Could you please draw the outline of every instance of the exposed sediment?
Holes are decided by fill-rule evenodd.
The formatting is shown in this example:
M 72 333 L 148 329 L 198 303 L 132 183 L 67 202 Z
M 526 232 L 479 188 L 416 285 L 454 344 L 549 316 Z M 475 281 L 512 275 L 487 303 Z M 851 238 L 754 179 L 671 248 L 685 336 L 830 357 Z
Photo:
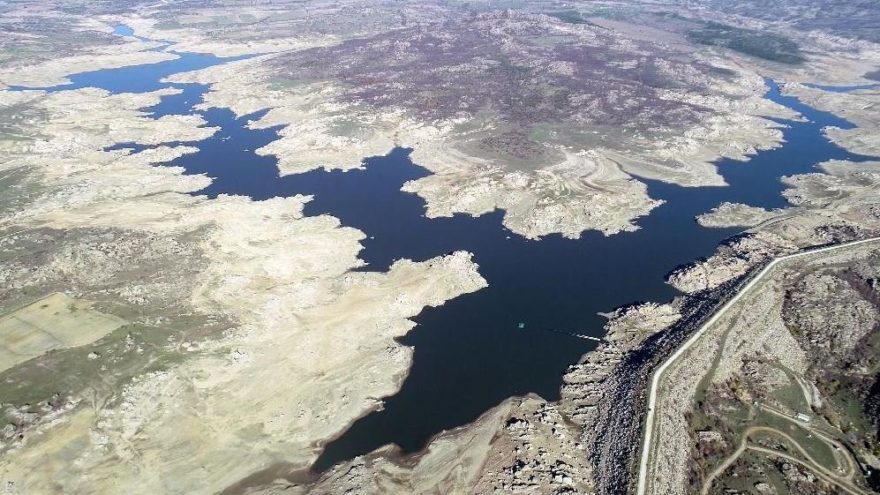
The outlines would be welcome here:
M 332 493 L 354 490 L 364 493 L 384 493 L 396 490 L 419 492 L 442 488 L 452 493 L 480 493 L 509 492 L 566 494 L 571 493 L 618 493 L 627 485 L 627 455 L 638 443 L 638 410 L 641 398 L 640 384 L 647 374 L 651 353 L 634 351 L 647 340 L 657 339 L 656 333 L 682 320 L 681 301 L 671 305 L 648 304 L 623 308 L 611 315 L 607 326 L 608 342 L 586 356 L 585 361 L 572 367 L 566 375 L 560 403 L 552 404 L 536 397 L 509 399 L 471 424 L 435 437 L 421 453 L 401 457 L 390 446 L 334 467 L 315 481 L 280 480 L 262 486 L 267 494 L 285 487 L 296 493 Z M 687 307 L 685 312 L 690 318 L 698 310 Z
M 70 74 L 161 62 L 174 59 L 178 56 L 168 52 L 154 50 L 160 44 L 150 42 L 132 41 L 123 45 L 97 49 L 92 53 L 65 57 L 49 60 L 33 65 L 26 65 L 14 67 L 5 67 L 0 70 L 0 89 L 10 86 L 39 87 L 46 87 L 71 83 L 67 78 Z
M 154 105 L 167 91 L 136 95 L 87 89 L 47 94 L 40 92 L 0 93 L 2 100 L 26 117 L 15 123 L 18 139 L 4 142 L 4 170 L 17 172 L 29 191 L 19 204 L 4 211 L 3 228 L 15 234 L 5 239 L 7 251 L 25 264 L 28 252 L 24 247 L 49 231 L 71 233 L 55 237 L 59 253 L 46 253 L 53 262 L 43 270 L 19 270 L 20 263 L 6 264 L 0 278 L 31 291 L 71 270 L 78 278 L 86 265 L 96 271 L 78 283 L 82 292 L 98 295 L 103 308 L 122 313 L 151 312 L 152 291 L 170 290 L 193 316 L 188 323 L 172 319 L 141 319 L 141 324 L 183 326 L 183 332 L 157 347 L 162 367 L 130 378 L 105 378 L 117 384 L 98 402 L 84 403 L 79 389 L 66 392 L 64 416 L 36 414 L 16 429 L 0 463 L 1 476 L 20 490 L 45 492 L 60 484 L 72 492 L 113 485 L 133 494 L 167 491 L 218 490 L 278 459 L 307 466 L 316 458 L 322 444 L 359 416 L 381 405 L 375 398 L 393 394 L 410 365 L 412 350 L 395 342 L 415 324 L 407 318 L 458 295 L 486 286 L 469 254 L 458 252 L 423 262 L 397 261 L 387 273 L 355 273 L 363 234 L 328 216 L 303 217 L 302 208 L 309 198 L 301 196 L 258 201 L 228 196 L 211 199 L 185 194 L 203 188 L 211 179 L 183 174 L 180 168 L 154 166 L 194 149 L 161 145 L 138 153 L 104 148 L 117 143 L 155 144 L 203 139 L 213 133 L 199 116 L 150 118 L 137 109 Z M 126 239 L 153 238 L 152 246 L 181 242 L 198 271 L 172 285 L 140 282 L 141 277 L 162 276 L 174 258 L 153 267 L 143 262 L 140 275 L 120 270 L 100 276 L 118 265 L 81 263 L 92 253 L 107 260 L 125 259 L 128 241 L 85 248 L 94 233 L 117 231 Z M 137 355 L 139 345 L 120 346 L 118 360 Z M 226 332 L 211 334 L 209 320 L 229 321 Z M 22 404 L 5 404 L 8 415 Z M 87 112 L 90 120 L 68 118 Z M 281 376 L 297 376 L 295 382 L 277 379 Z M 116 462 L 137 457 L 137 464 Z
M 571 97 L 564 109 L 544 110 L 544 121 L 526 122 L 533 134 L 517 129 L 528 115 L 495 115 L 480 109 L 489 94 L 461 100 L 466 107 L 454 112 L 444 104 L 435 111 L 423 109 L 415 88 L 397 104 L 388 104 L 388 97 L 376 98 L 370 88 L 353 95 L 344 77 L 361 63 L 367 73 L 378 70 L 364 54 L 388 45 L 390 41 L 382 38 L 316 50 L 266 56 L 172 77 L 170 81 L 210 83 L 211 89 L 201 107 L 227 107 L 242 116 L 263 108 L 271 108 L 252 127 L 282 126 L 279 139 L 258 151 L 278 157 L 281 174 L 299 173 L 318 168 L 358 168 L 366 156 L 384 155 L 394 146 L 413 147 L 413 161 L 433 172 L 431 176 L 408 183 L 403 189 L 426 199 L 428 216 L 448 216 L 458 212 L 476 215 L 502 208 L 506 227 L 531 239 L 554 233 L 577 238 L 584 230 L 598 230 L 608 235 L 635 229 L 634 219 L 649 213 L 659 202 L 647 196 L 646 187 L 633 176 L 642 176 L 692 186 L 724 184 L 711 162 L 720 157 L 745 158 L 758 150 L 778 146 L 781 136 L 778 125 L 763 116 L 795 117 L 792 113 L 762 98 L 765 83 L 757 75 L 737 67 L 731 79 L 717 79 L 694 68 L 680 73 L 658 61 L 663 77 L 685 78 L 686 84 L 717 88 L 715 93 L 652 88 L 639 88 L 650 96 L 634 98 L 648 113 L 669 107 L 666 113 L 688 115 L 676 121 L 685 128 L 656 124 L 649 129 L 633 123 L 622 134 L 598 123 L 614 103 L 587 104 L 595 75 L 577 72 L 582 87 L 565 89 L 585 94 Z M 479 25 L 496 26 L 499 38 L 486 43 L 517 42 L 505 29 L 530 30 L 540 25 L 584 45 L 584 50 L 599 50 L 596 37 L 611 36 L 549 23 L 544 16 L 483 16 L 474 21 Z M 307 65 L 294 81 L 281 76 L 295 69 L 304 57 L 337 58 L 341 79 L 311 76 Z M 408 40 L 411 49 L 398 54 L 395 63 L 423 64 L 422 40 Z M 481 72 L 488 70 L 476 62 L 460 67 L 441 67 L 441 77 L 456 77 L 461 70 Z M 424 74 L 407 72 L 396 76 L 399 86 L 418 85 Z M 558 54 L 530 54 L 522 64 L 542 64 Z M 554 87 L 555 79 L 539 78 L 528 83 Z M 614 48 L 630 56 L 628 44 L 618 39 Z M 558 62 L 571 70 L 579 70 L 580 60 Z M 724 63 L 717 59 L 701 60 L 707 67 Z M 545 135 L 549 138 L 533 142 L 530 135 Z M 474 29 L 466 22 L 454 29 Z M 623 93 L 613 95 L 614 100 L 627 98 Z M 568 136 L 577 128 L 585 131 Z M 529 93 L 520 98 L 538 98 Z M 396 85 L 387 91 L 401 91 Z
M 767 220 L 778 217 L 781 213 L 780 211 L 769 211 L 764 208 L 726 202 L 708 212 L 698 216 L 697 221 L 701 226 L 721 228 L 728 227 L 754 227 Z
M 549 493 L 562 494 L 590 492 L 590 468 L 584 458 L 584 446 L 580 443 L 578 429 L 565 418 L 559 407 L 534 396 L 509 399 L 486 413 L 470 425 L 444 433 L 433 439 L 425 450 L 414 456 L 401 457 L 389 446 L 335 467 L 315 481 L 304 483 L 282 479 L 264 486 L 252 493 L 279 493 L 285 488 L 291 493 L 342 493 L 352 491 L 360 493 L 422 493 L 439 491 L 446 493 Z
M 109 485 L 129 492 L 220 491 L 280 463 L 298 472 L 313 462 L 322 445 L 397 389 L 411 362 L 413 351 L 396 343 L 419 311 L 486 285 L 467 253 L 459 252 L 419 263 L 400 260 L 386 273 L 355 273 L 363 233 L 341 226 L 332 216 L 303 217 L 304 196 L 255 202 L 242 197 L 191 197 L 211 179 L 156 166 L 196 150 L 171 141 L 197 141 L 213 134 L 200 117 L 149 118 L 137 109 L 154 104 L 163 93 L 112 96 L 95 89 L 52 94 L 0 92 L 0 109 L 8 116 L 0 149 L 3 184 L 18 194 L 0 197 L 1 245 L 8 256 L 0 270 L 0 308 L 9 309 L 63 285 L 72 296 L 94 296 L 101 310 L 133 322 L 94 347 L 35 360 L 7 376 L 0 411 L 16 425 L 0 431 L 0 477 L 22 491 L 85 491 Z M 126 18 L 142 34 L 173 41 L 176 49 L 215 53 L 268 55 L 171 78 L 212 84 L 202 107 L 229 107 L 240 116 L 269 109 L 252 127 L 287 126 L 260 154 L 278 156 L 282 175 L 323 167 L 351 169 L 395 146 L 412 147 L 414 160 L 435 174 L 403 186 L 426 199 L 429 217 L 504 209 L 506 227 L 532 239 L 557 232 L 571 238 L 590 228 L 609 234 L 634 229 L 633 220 L 657 206 L 638 176 L 692 186 L 724 184 L 711 162 L 719 157 L 741 158 L 780 144 L 779 125 L 763 117 L 796 117 L 761 97 L 765 87 L 753 59 L 673 50 L 649 36 L 622 35 L 532 12 L 455 15 L 428 1 L 393 17 L 354 3 L 307 13 L 354 19 L 355 28 L 316 21 L 322 36 L 291 36 L 290 25 L 273 18 L 274 6 L 241 5 L 241 12 L 220 21 L 213 5 L 188 8 L 184 15 L 164 17 L 163 6 L 140 7 Z M 818 173 L 787 178 L 790 209 L 766 211 L 726 204 L 699 218 L 702 225 L 755 227 L 708 258 L 673 273 L 670 282 L 690 295 L 669 304 L 623 308 L 609 319 L 606 342 L 568 371 L 560 404 L 533 397 L 509 399 L 468 426 L 435 437 L 425 452 L 405 457 L 388 447 L 333 468 L 318 480 L 281 479 L 247 487 L 267 493 L 427 491 L 467 492 L 620 493 L 629 487 L 648 373 L 749 273 L 772 257 L 808 245 L 858 238 L 880 229 L 876 165 L 831 162 Z M 0 84 L 61 84 L 71 72 L 164 60 L 173 56 L 131 39 L 80 58 L 65 57 L 0 73 Z M 841 112 L 861 129 L 826 129 L 827 136 L 855 151 L 876 153 L 875 93 L 830 96 L 792 84 L 784 89 L 815 106 Z M 379 54 L 381 71 L 389 61 L 415 67 L 401 78 L 357 79 L 377 68 L 346 51 Z M 27 378 L 49 376 L 57 368 L 90 379 L 79 387 L 65 377 L 58 396 L 31 385 Z M 606 70 L 616 87 L 603 87 L 605 76 L 577 80 L 584 68 Z M 543 53 L 550 33 L 576 49 Z M 157 145 L 139 153 L 104 148 L 123 142 Z M 869 67 L 854 54 L 845 61 L 847 77 Z M 299 81 L 299 62 L 328 61 Z M 530 114 L 490 115 L 503 101 Z M 833 62 L 810 54 L 809 76 Z M 451 44 L 488 34 L 476 47 Z M 460 84 L 458 77 L 483 83 L 479 89 Z M 319 73 L 341 59 L 350 65 Z M 561 108 L 578 110 L 574 116 L 553 113 Z M 251 27 L 272 24 L 269 34 Z
M 783 91 L 797 97 L 806 104 L 822 110 L 830 112 L 853 123 L 857 127 L 850 129 L 843 129 L 836 127 L 829 127 L 824 130 L 825 135 L 832 141 L 853 152 L 869 156 L 880 156 L 880 137 L 875 130 L 880 124 L 880 89 L 867 89 L 845 92 L 836 92 L 824 90 L 797 83 L 784 84 Z
M 677 347 L 758 268 L 775 256 L 790 253 L 802 247 L 852 240 L 876 234 L 880 227 L 875 188 L 878 184 L 874 163 L 828 162 L 819 167 L 824 173 L 805 174 L 784 179 L 789 188 L 784 192 L 793 206 L 774 213 L 752 232 L 726 243 L 712 256 L 669 274 L 669 282 L 689 295 L 666 306 L 647 305 L 619 311 L 609 320 L 607 342 L 585 357 L 584 362 L 572 367 L 567 374 L 561 405 L 567 416 L 582 427 L 582 440 L 591 458 L 594 488 L 599 493 L 619 493 L 632 489 L 634 462 L 638 455 L 645 395 L 651 370 Z M 669 458 L 666 464 L 676 467 L 663 474 L 668 479 L 682 475 L 681 466 L 687 465 L 687 460 Z M 779 340 L 774 348 L 786 348 Z
M 760 232 L 752 235 L 746 235 L 725 244 L 721 247 L 710 257 L 704 261 L 694 263 L 686 267 L 677 270 L 669 276 L 668 281 L 672 286 L 686 293 L 695 293 L 715 288 L 729 281 L 744 275 L 757 266 L 779 255 L 791 253 L 797 250 L 798 246 L 778 235 L 766 232 Z
M 161 26 L 157 19 L 141 16 L 125 16 L 118 20 L 130 27 L 140 36 L 145 38 L 173 42 L 175 51 L 205 53 L 226 57 L 261 54 L 303 49 L 330 44 L 338 41 L 335 37 L 326 35 L 300 36 L 279 33 L 275 36 L 261 37 L 259 32 L 241 32 L 236 34 L 245 35 L 243 40 L 213 35 L 195 27 L 178 26 L 180 27 Z M 266 21 L 278 13 L 252 8 L 252 15 Z M 240 16 L 248 16 L 248 12 L 238 12 Z M 194 24 L 199 25 L 196 17 Z M 210 20 L 210 16 L 206 16 L 206 20 Z

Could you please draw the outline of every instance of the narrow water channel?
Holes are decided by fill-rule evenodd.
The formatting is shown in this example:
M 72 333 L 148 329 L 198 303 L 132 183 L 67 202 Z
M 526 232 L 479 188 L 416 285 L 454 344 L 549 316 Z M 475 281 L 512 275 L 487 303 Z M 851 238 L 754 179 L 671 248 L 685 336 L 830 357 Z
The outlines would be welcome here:
M 785 207 L 780 176 L 809 172 L 816 164 L 829 159 L 865 161 L 828 141 L 821 133 L 823 126 L 853 127 L 841 118 L 808 107 L 792 97 L 782 96 L 772 80 L 766 97 L 804 115 L 806 122 L 784 121 L 785 146 L 760 153 L 747 162 L 723 159 L 717 164 L 729 187 L 686 188 L 647 179 L 649 195 L 667 202 L 637 222 L 641 230 L 608 237 L 589 231 L 576 241 L 553 235 L 538 241 L 529 241 L 504 229 L 499 211 L 476 218 L 464 215 L 438 219 L 424 218 L 425 204 L 419 197 L 399 191 L 403 183 L 430 173 L 410 161 L 408 149 L 393 149 L 387 156 L 367 158 L 365 169 L 346 172 L 318 171 L 279 178 L 275 158 L 255 155 L 253 151 L 277 138 L 277 129 L 250 130 L 245 125 L 260 114 L 237 118 L 227 109 L 194 110 L 207 88 L 199 84 L 162 84 L 162 77 L 229 61 L 208 55 L 181 53 L 179 59 L 155 64 L 85 73 L 71 77 L 73 84 L 45 89 L 55 91 L 94 86 L 114 93 L 151 91 L 171 87 L 182 89 L 182 94 L 164 97 L 159 105 L 148 110 L 155 118 L 170 114 L 200 114 L 220 131 L 209 139 L 192 144 L 200 149 L 171 163 L 191 173 L 205 173 L 215 179 L 202 193 L 214 198 L 219 194 L 245 195 L 257 200 L 301 194 L 315 195 L 306 208 L 306 215 L 330 214 L 367 234 L 361 257 L 368 262 L 367 270 L 385 271 L 395 259 L 407 258 L 420 261 L 455 250 L 471 251 L 490 287 L 457 298 L 438 308 L 427 308 L 416 318 L 417 326 L 400 341 L 415 348 L 414 364 L 399 393 L 385 399 L 385 408 L 357 420 L 342 436 L 329 444 L 315 466 L 317 471 L 393 442 L 407 452 L 419 450 L 435 433 L 468 423 L 507 397 L 534 392 L 549 400 L 558 399 L 563 372 L 596 344 L 548 329 L 602 336 L 604 319 L 597 314 L 637 301 L 667 301 L 676 294 L 663 280 L 673 268 L 711 254 L 719 243 L 739 230 L 701 228 L 693 218 L 727 200 L 768 208 Z

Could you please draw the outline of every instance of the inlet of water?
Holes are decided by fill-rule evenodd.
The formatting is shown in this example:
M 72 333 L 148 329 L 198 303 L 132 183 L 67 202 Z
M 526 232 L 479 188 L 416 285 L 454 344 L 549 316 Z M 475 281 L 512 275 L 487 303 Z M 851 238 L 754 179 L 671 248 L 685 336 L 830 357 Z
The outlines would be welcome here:
M 784 121 L 784 146 L 759 153 L 748 161 L 721 160 L 716 164 L 729 185 L 724 187 L 687 188 L 647 179 L 649 196 L 667 201 L 638 222 L 640 230 L 608 237 L 589 231 L 576 241 L 553 235 L 538 241 L 527 240 L 503 228 L 500 210 L 480 217 L 425 218 L 425 204 L 419 197 L 399 191 L 404 182 L 428 175 L 428 171 L 411 162 L 407 149 L 393 149 L 387 156 L 367 158 L 363 171 L 318 171 L 279 178 L 275 158 L 255 155 L 254 151 L 277 138 L 277 129 L 247 129 L 246 123 L 260 114 L 236 117 L 227 109 L 194 110 L 206 87 L 198 84 L 174 85 L 161 82 L 164 77 L 229 61 L 208 55 L 179 53 L 180 58 L 166 62 L 72 75 L 73 84 L 46 89 L 54 91 L 96 86 L 114 93 L 151 91 L 171 87 L 182 89 L 183 94 L 164 97 L 159 105 L 147 110 L 154 116 L 198 113 L 220 130 L 215 136 L 194 144 L 200 151 L 172 162 L 190 173 L 204 173 L 214 178 L 212 185 L 197 193 L 215 197 L 219 194 L 245 195 L 257 200 L 301 194 L 315 195 L 304 211 L 307 215 L 330 214 L 367 234 L 361 257 L 368 262 L 367 270 L 385 271 L 395 259 L 406 258 L 419 261 L 460 249 L 471 251 L 490 287 L 452 300 L 439 308 L 427 308 L 415 319 L 418 325 L 400 341 L 415 348 L 414 364 L 398 393 L 385 399 L 384 409 L 364 416 L 328 446 L 314 468 L 319 470 L 392 442 L 408 453 L 420 449 L 434 434 L 469 422 L 507 397 L 534 392 L 549 400 L 558 400 L 562 374 L 596 343 L 545 329 L 563 329 L 574 333 L 602 337 L 604 319 L 597 314 L 637 301 L 666 302 L 677 293 L 663 279 L 672 268 L 711 254 L 721 242 L 739 230 L 701 228 L 693 218 L 726 201 L 770 208 L 785 207 L 780 176 L 809 172 L 817 163 L 832 159 L 862 161 L 869 158 L 848 153 L 827 140 L 820 130 L 825 126 L 852 127 L 849 122 L 785 96 L 771 80 L 767 98 L 795 110 L 806 118 L 804 122 Z

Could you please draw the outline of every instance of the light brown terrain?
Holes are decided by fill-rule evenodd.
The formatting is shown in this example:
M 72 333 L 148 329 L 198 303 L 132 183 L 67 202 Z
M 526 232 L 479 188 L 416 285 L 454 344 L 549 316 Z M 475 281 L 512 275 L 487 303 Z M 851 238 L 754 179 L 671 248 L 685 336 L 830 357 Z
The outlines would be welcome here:
M 201 108 L 228 108 L 239 116 L 266 110 L 251 128 L 285 127 L 258 154 L 277 157 L 280 174 L 361 167 L 365 158 L 409 146 L 413 160 L 433 173 L 402 188 L 425 199 L 428 218 L 504 211 L 504 226 L 530 240 L 556 234 L 575 239 L 588 229 L 618 236 L 661 204 L 647 193 L 646 178 L 691 187 L 725 186 L 713 162 L 724 157 L 740 159 L 783 144 L 779 118 L 802 118 L 764 98 L 766 75 L 783 83 L 783 92 L 854 122 L 856 130 L 825 129 L 828 138 L 857 154 L 880 155 L 876 88 L 836 94 L 806 84 L 868 84 L 880 65 L 878 42 L 860 23 L 875 11 L 870 6 L 821 23 L 825 0 L 808 0 L 814 11 L 780 0 L 776 18 L 711 0 L 679 2 L 436 2 L 186 0 L 182 2 L 0 2 L 0 481 L 9 493 L 620 493 L 632 489 L 646 377 L 749 274 L 772 258 L 812 246 L 870 237 L 880 232 L 880 162 L 826 162 L 813 173 L 785 178 L 787 207 L 771 211 L 726 202 L 696 219 L 704 226 L 749 228 L 710 257 L 674 271 L 667 280 L 683 294 L 674 300 L 611 309 L 603 343 L 568 369 L 559 403 L 532 396 L 508 398 L 471 424 L 435 436 L 422 452 L 406 456 L 390 445 L 317 474 L 307 471 L 327 443 L 398 390 L 410 367 L 414 351 L 397 340 L 411 330 L 420 311 L 487 286 L 470 254 L 460 250 L 422 262 L 398 260 L 385 272 L 360 272 L 363 233 L 328 215 L 306 216 L 304 196 L 255 201 L 245 197 L 193 195 L 213 179 L 162 165 L 196 150 L 192 145 L 216 133 L 199 115 L 153 118 L 144 110 L 177 90 L 120 95 L 93 88 L 57 92 L 11 90 L 10 86 L 44 87 L 64 83 L 72 73 L 170 60 L 183 51 L 254 57 L 169 77 L 172 82 L 210 85 Z M 873 387 L 877 254 L 867 247 L 785 268 L 756 291 L 740 318 L 719 326 L 665 384 L 658 493 L 735 491 L 788 493 L 868 491 L 862 467 L 880 468 L 874 453 L 877 400 Z M 111 35 L 120 22 L 148 40 Z M 110 148 L 123 142 L 149 147 L 143 151 Z

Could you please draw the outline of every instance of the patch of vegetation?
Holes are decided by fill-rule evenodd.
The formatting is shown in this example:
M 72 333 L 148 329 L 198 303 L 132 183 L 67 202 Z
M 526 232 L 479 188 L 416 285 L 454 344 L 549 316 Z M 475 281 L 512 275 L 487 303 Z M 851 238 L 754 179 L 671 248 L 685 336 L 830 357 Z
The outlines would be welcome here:
M 770 365 L 784 372 L 790 382 L 772 391 L 772 400 L 794 413 L 802 412 L 808 414 L 811 410 L 811 405 L 804 396 L 803 390 L 799 384 L 795 373 L 778 362 L 772 362 Z
M 176 20 L 166 20 L 155 24 L 155 29 L 162 30 L 169 30 L 180 29 L 184 27 Z
M 573 24 L 592 24 L 587 20 L 586 20 L 578 10 L 570 10 L 560 11 L 547 13 L 548 16 L 553 17 L 563 22 Z
M 90 387 L 96 395 L 111 396 L 118 387 L 146 369 L 162 369 L 181 358 L 178 352 L 168 350 L 168 338 L 181 332 L 166 328 L 132 324 L 120 328 L 95 343 L 79 347 L 54 350 L 10 369 L 0 374 L 0 392 L 4 402 L 17 405 L 26 404 L 36 404 L 47 401 L 56 393 L 66 396 L 81 393 Z M 100 359 L 89 359 L 89 353 L 96 353 Z
M 759 493 L 757 486 L 766 485 L 767 493 L 792 493 L 787 488 L 784 476 L 781 471 L 776 465 L 775 459 L 770 459 L 760 453 L 745 451 L 733 465 L 716 479 L 712 489 L 709 493 Z
M 589 10 L 589 17 L 599 17 L 614 20 L 619 20 L 626 19 L 629 15 L 633 15 L 631 11 L 626 11 L 622 8 L 618 7 L 597 7 Z
M 796 442 L 814 459 L 821 465 L 831 467 L 836 467 L 838 461 L 832 449 L 827 443 L 811 433 L 811 432 L 790 420 L 781 417 L 765 410 L 760 410 L 756 419 L 755 424 L 773 428 L 788 435 Z M 793 450 L 789 453 L 798 457 L 802 457 Z
M 503 162 L 512 170 L 519 170 L 530 171 L 550 163 L 556 163 L 565 158 L 562 154 L 541 142 L 530 139 L 528 131 L 517 128 L 493 133 L 463 144 L 459 147 L 467 153 L 489 159 Z
M 736 76 L 736 72 L 730 69 L 714 66 L 710 66 L 709 71 L 712 74 L 716 74 L 722 77 L 726 78 L 730 78 Z
M 270 78 L 267 82 L 269 90 L 276 91 L 296 90 L 319 81 L 319 78 L 295 77 L 284 77 L 276 76 Z
M 739 444 L 746 429 L 752 423 L 753 413 L 748 400 L 743 401 L 744 383 L 735 376 L 725 382 L 712 384 L 701 384 L 698 389 L 698 395 L 693 409 L 686 414 L 693 443 L 691 453 L 689 472 L 689 484 L 692 492 L 698 492 L 709 472 L 731 454 Z M 721 436 L 716 440 L 700 440 L 701 432 L 712 432 Z
M 685 16 L 680 13 L 676 12 L 671 12 L 667 11 L 665 12 L 660 12 L 656 14 L 656 15 L 665 19 L 675 20 L 680 21 L 693 21 L 694 19 Z
M 788 64 L 799 64 L 806 61 L 797 43 L 784 36 L 747 29 L 737 27 L 715 22 L 709 22 L 702 28 L 689 31 L 686 36 L 693 42 L 705 45 L 725 47 L 738 52 L 763 59 Z
M 356 119 L 347 119 L 343 118 L 333 122 L 328 130 L 328 133 L 333 136 L 338 136 L 347 137 L 360 135 L 364 132 L 361 125 Z

